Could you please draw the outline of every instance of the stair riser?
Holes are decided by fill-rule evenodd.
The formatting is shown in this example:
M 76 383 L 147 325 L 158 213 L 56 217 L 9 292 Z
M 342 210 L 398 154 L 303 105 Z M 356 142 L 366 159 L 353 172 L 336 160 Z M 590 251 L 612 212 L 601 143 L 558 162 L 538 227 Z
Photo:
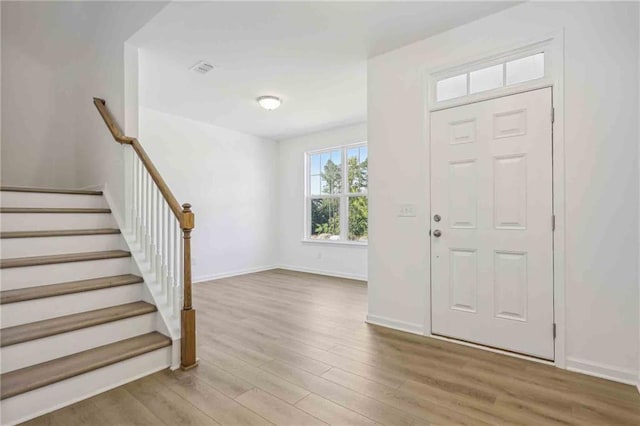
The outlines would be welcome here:
M 1 401 L 2 425 L 13 425 L 31 419 L 124 384 L 166 368 L 171 364 L 171 348 L 170 346 L 78 376 Z
M 126 250 L 127 248 L 120 234 L 102 234 L 100 235 L 66 236 L 62 237 L 13 238 L 3 239 L 0 242 L 2 258 L 28 257 L 72 253 L 114 250 Z
M 133 265 L 130 257 L 111 259 L 54 264 L 48 265 L 35 266 L 12 268 L 8 268 L 0 270 L 0 277 L 2 284 L 2 290 L 8 290 L 80 280 L 127 274 L 131 272 Z
M 2 305 L 0 309 L 0 313 L 3 328 L 57 317 L 139 301 L 143 296 L 143 283 L 130 285 L 52 297 Z
M 0 205 L 3 207 L 41 207 L 64 208 L 108 208 L 106 201 L 103 196 L 87 195 L 57 194 L 39 193 L 24 193 L 18 192 L 2 191 L 0 194 Z
M 15 370 L 104 345 L 155 331 L 157 312 L 147 314 L 82 329 L 5 347 L 0 349 L 0 355 L 2 360 L 1 373 Z
M 2 213 L 0 216 L 2 231 L 29 231 L 52 230 L 83 229 L 112 228 L 117 228 L 114 218 L 108 213 Z

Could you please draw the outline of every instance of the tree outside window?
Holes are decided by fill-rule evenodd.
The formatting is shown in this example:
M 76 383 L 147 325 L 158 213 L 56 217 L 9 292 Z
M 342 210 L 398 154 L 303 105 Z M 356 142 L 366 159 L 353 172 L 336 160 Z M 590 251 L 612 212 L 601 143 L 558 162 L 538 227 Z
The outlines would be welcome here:
M 368 236 L 368 201 L 367 197 L 368 175 L 368 150 L 366 145 L 361 144 L 336 148 L 327 151 L 307 154 L 308 188 L 307 186 L 308 226 L 307 238 L 315 240 L 348 241 L 366 243 Z

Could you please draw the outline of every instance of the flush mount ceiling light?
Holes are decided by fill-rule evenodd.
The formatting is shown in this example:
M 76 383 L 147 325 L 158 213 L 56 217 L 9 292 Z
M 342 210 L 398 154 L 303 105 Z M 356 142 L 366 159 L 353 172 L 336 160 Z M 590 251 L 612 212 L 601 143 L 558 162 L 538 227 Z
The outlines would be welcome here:
M 261 107 L 267 110 L 274 110 L 278 108 L 281 104 L 281 100 L 277 97 L 273 96 L 262 96 L 257 98 L 257 101 Z

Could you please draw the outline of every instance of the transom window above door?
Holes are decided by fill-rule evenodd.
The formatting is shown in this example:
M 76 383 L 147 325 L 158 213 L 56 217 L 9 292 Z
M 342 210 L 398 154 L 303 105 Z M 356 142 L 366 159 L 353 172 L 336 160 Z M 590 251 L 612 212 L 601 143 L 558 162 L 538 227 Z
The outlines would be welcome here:
M 540 79 L 545 78 L 545 52 L 541 51 L 533 54 L 505 59 L 474 67 L 466 71 L 440 78 L 435 82 L 435 102 L 442 102 L 484 92 Z
M 368 176 L 368 150 L 366 142 L 319 151 L 307 152 L 305 161 L 306 165 L 305 218 L 306 227 L 304 240 L 323 242 L 340 242 L 366 245 L 368 237 L 368 200 L 367 196 Z

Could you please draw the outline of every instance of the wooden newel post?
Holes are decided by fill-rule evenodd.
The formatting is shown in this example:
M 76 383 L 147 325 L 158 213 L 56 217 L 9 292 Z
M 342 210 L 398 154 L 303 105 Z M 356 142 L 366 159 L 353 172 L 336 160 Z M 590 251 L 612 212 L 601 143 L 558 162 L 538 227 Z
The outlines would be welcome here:
M 185 203 L 182 210 L 181 227 L 183 232 L 184 254 L 184 275 L 183 279 L 184 287 L 184 291 L 183 308 L 181 314 L 181 320 L 182 324 L 181 331 L 181 369 L 186 370 L 197 366 L 196 353 L 196 313 L 192 306 L 192 284 L 191 261 L 191 231 L 194 227 L 194 215 L 191 210 L 191 204 Z

